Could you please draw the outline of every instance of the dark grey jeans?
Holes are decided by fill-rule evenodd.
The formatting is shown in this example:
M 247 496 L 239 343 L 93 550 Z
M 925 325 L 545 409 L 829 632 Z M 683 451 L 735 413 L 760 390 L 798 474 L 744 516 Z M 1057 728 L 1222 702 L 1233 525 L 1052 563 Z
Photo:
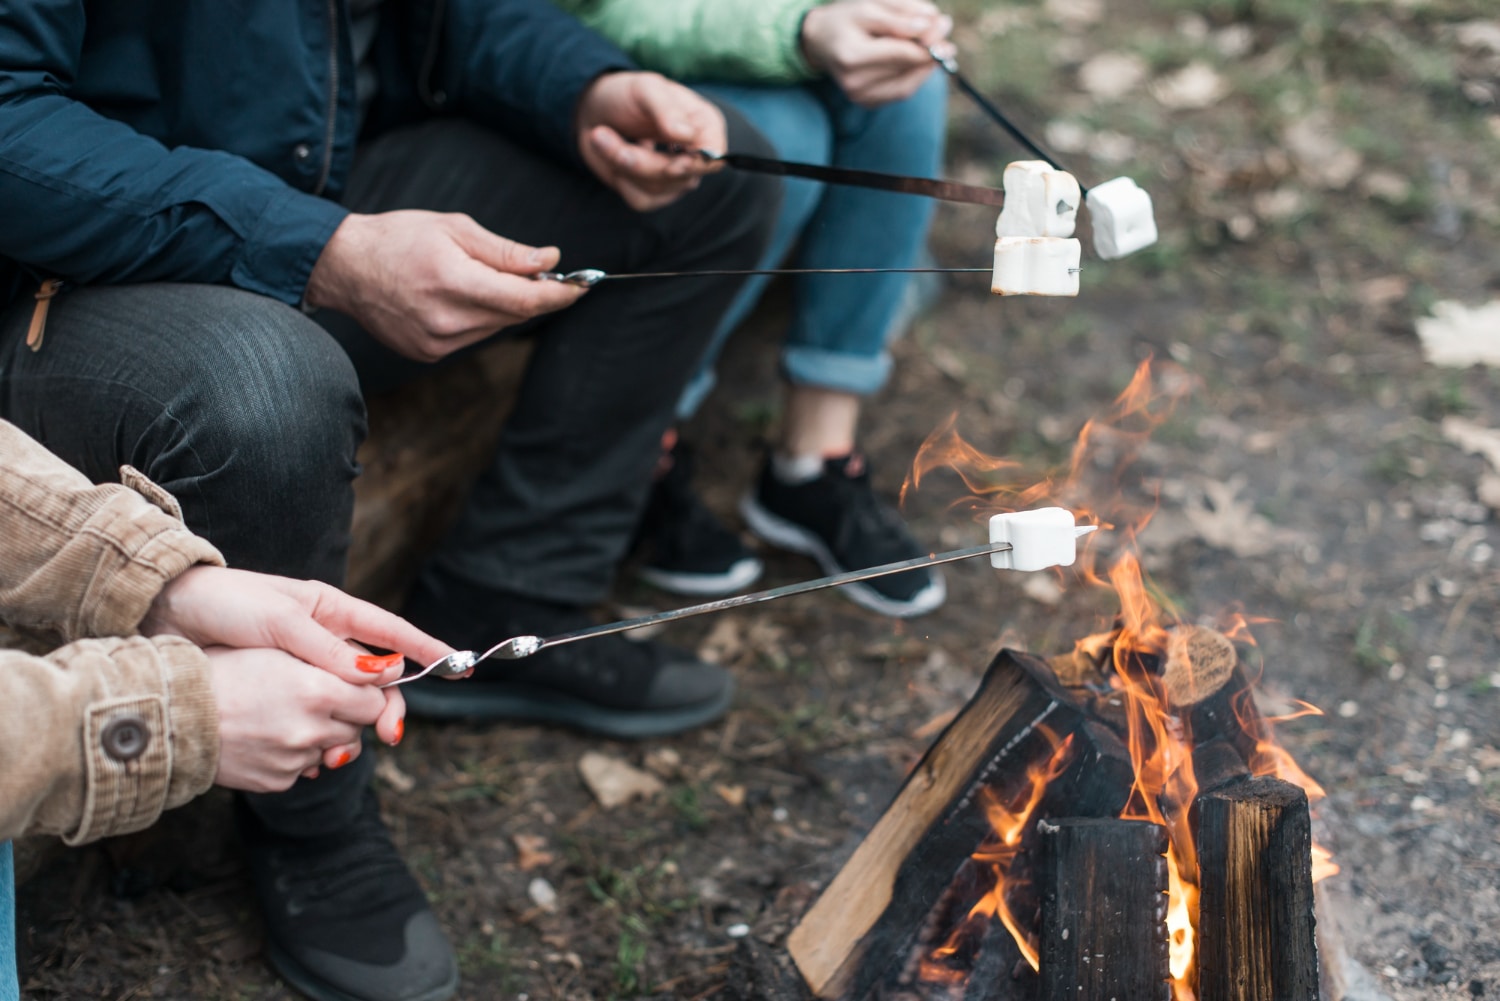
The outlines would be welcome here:
M 179 499 L 188 524 L 221 548 L 231 566 L 341 583 L 346 561 L 356 450 L 366 432 L 361 387 L 379 390 L 422 375 L 429 367 L 395 356 L 342 316 L 308 317 L 288 306 L 238 289 L 196 285 L 147 284 L 67 289 L 52 302 L 43 349 L 33 354 L 23 343 L 33 304 L 28 298 L 0 311 L 0 413 L 97 481 L 114 480 L 120 464 L 132 463 Z M 446 571 L 491 588 L 553 601 L 585 604 L 604 596 L 638 518 L 662 433 L 671 421 L 675 402 L 740 282 L 736 278 L 602 284 L 571 308 L 501 335 L 536 337 L 536 346 L 494 459 L 434 562 Z M 565 268 L 598 267 L 608 271 L 748 268 L 756 265 L 777 207 L 778 189 L 766 179 L 724 171 L 667 209 L 638 215 L 590 177 L 471 124 L 445 119 L 391 133 L 368 144 L 355 161 L 346 203 L 363 213 L 410 207 L 467 213 L 493 231 L 524 242 L 562 247 Z M 358 764 L 274 797 L 253 797 L 262 819 L 289 834 L 336 829 L 354 809 L 373 756 L 363 755 Z M 731 114 L 731 149 L 769 151 L 760 137 Z

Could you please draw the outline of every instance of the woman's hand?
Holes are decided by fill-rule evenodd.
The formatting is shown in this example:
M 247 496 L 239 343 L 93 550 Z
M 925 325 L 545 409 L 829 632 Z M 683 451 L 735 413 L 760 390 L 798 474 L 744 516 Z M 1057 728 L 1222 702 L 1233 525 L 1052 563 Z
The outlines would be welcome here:
M 906 99 L 916 92 L 936 66 L 933 49 L 941 56 L 952 52 L 947 38 L 953 21 L 927 0 L 837 0 L 811 9 L 803 20 L 801 43 L 806 60 L 815 69 L 829 75 L 853 102 L 868 107 Z
M 220 753 L 216 784 L 245 791 L 274 792 L 288 789 L 300 775 L 314 775 L 320 764 L 330 768 L 343 767 L 359 755 L 362 727 L 373 724 L 381 738 L 392 744 L 400 739 L 404 706 L 395 688 L 383 691 L 368 684 L 351 684 L 276 649 L 206 648 L 219 716 Z
M 401 618 L 325 584 L 210 566 L 197 566 L 167 584 L 139 627 L 144 635 L 176 634 L 205 649 L 210 658 L 221 721 L 221 772 L 228 782 L 272 783 L 294 759 L 302 762 L 297 771 L 311 775 L 320 764 L 339 768 L 360 754 L 360 728 L 373 724 L 380 739 L 394 745 L 404 733 L 404 703 L 399 688 L 378 688 L 402 675 L 405 656 L 425 665 L 449 654 L 452 648 L 415 628 Z M 378 656 L 354 643 L 398 651 L 396 655 Z

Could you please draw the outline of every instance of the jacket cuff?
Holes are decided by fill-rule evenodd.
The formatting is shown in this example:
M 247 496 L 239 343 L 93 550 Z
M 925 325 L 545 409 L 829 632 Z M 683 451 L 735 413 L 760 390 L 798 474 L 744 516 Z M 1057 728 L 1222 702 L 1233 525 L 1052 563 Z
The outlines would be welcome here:
M 175 499 L 130 466 L 120 470 L 124 483 L 153 506 L 132 505 L 133 509 L 116 515 L 114 523 L 100 526 L 101 533 L 117 541 L 122 559 L 112 571 L 101 575 L 99 588 L 92 588 L 79 616 L 78 635 L 101 636 L 120 636 L 134 633 L 165 585 L 196 564 L 226 565 L 222 555 L 207 541 L 193 534 L 182 523 Z
M 136 638 L 119 641 L 86 641 L 71 650 L 71 661 L 99 660 L 94 670 L 115 682 L 101 687 L 133 694 L 89 702 L 85 710 L 81 734 L 84 763 L 83 803 L 78 825 L 62 839 L 70 846 L 140 830 L 154 823 L 165 808 L 182 804 L 210 787 L 218 765 L 217 712 L 204 653 L 182 639 L 168 638 L 152 641 Z
M 787 3 L 776 13 L 774 35 L 784 41 L 780 56 L 784 76 L 790 82 L 803 82 L 817 78 L 819 74 L 807 61 L 802 44 L 802 26 L 809 12 L 814 8 L 823 4 L 824 0 L 793 0 Z
M 312 270 L 327 243 L 350 210 L 328 199 L 287 188 L 277 192 L 269 199 L 246 239 L 242 253 L 231 268 L 230 278 L 237 287 L 271 297 L 292 306 L 300 306 Z

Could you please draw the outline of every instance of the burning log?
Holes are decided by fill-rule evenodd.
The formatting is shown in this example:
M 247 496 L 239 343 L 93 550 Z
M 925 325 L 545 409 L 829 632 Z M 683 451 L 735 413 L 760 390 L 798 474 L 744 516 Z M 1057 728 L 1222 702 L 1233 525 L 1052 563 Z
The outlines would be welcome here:
M 1216 631 L 1198 626 L 1174 628 L 1166 653 L 1162 674 L 1162 683 L 1171 710 L 1185 717 L 1195 745 L 1207 744 L 1219 736 L 1228 741 L 1247 765 L 1252 763 L 1258 748 L 1268 737 L 1267 728 L 1255 704 L 1252 692 L 1231 640 Z
M 1040 842 L 1041 946 L 1038 1001 L 1075 1001 L 1083 999 L 1128 999 L 1132 1001 L 1169 1001 L 1171 992 L 1166 921 L 1168 879 L 1166 830 L 1158 825 L 1139 821 L 1070 818 L 1037 823 Z
M 1245 760 L 1229 740 L 1221 735 L 1194 746 L 1191 754 L 1199 796 L 1251 778 L 1252 773 Z
M 820 997 L 862 996 L 909 957 L 916 931 L 971 855 L 992 833 L 981 793 L 1004 778 L 1024 775 L 1029 767 L 1043 765 L 1055 755 L 1060 743 L 1082 729 L 1085 717 L 1056 682 L 1044 660 L 1012 651 L 1002 651 L 990 665 L 976 694 L 923 756 L 879 821 L 789 937 L 787 947 L 810 988 Z
M 1311 830 L 1307 795 L 1298 786 L 1265 775 L 1199 797 L 1197 848 L 1200 870 L 1198 936 L 1199 1000 L 1204 1001 L 1318 1001 L 1319 987 L 1311 865 Z

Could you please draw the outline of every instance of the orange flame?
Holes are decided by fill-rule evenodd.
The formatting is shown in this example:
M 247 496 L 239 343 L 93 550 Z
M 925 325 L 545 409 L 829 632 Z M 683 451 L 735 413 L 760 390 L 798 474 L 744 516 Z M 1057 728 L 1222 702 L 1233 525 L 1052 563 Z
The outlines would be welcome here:
M 990 787 L 981 787 L 979 797 L 994 836 L 972 855 L 974 862 L 988 869 L 993 878 L 993 884 L 942 944 L 921 961 L 920 978 L 932 982 L 953 982 L 963 978 L 962 972 L 957 976 L 943 961 L 957 954 L 966 942 L 982 936 L 984 928 L 991 918 L 999 919 L 1015 940 L 1024 958 L 1034 970 L 1039 968 L 1039 956 L 1036 945 L 1024 924 L 1013 912 L 1009 898 L 1018 888 L 1017 882 L 1009 878 L 1011 865 L 1021 849 L 1023 837 L 1048 785 L 1064 771 L 1070 759 L 1073 740 L 1071 735 L 1061 741 L 1044 726 L 1037 730 L 1053 747 L 1047 759 L 1029 765 L 1019 791 L 1004 801 Z
M 1136 776 L 1122 819 L 1148 820 L 1164 827 L 1168 835 L 1169 900 L 1167 921 L 1174 1000 L 1193 1001 L 1198 860 L 1188 814 L 1198 791 L 1190 734 L 1171 709 L 1157 671 L 1171 632 L 1184 617 L 1147 579 L 1133 550 L 1136 535 L 1149 524 L 1156 507 L 1155 491 L 1140 487 L 1133 502 L 1118 485 L 1151 436 L 1192 388 L 1194 380 L 1170 362 L 1153 372 L 1151 359 L 1142 362 L 1107 414 L 1082 425 L 1065 470 L 1027 475 L 1021 464 L 988 455 L 959 436 L 955 414 L 924 440 L 902 489 L 902 501 L 938 469 L 955 472 L 969 493 L 950 507 L 969 510 L 978 521 L 1000 512 L 1051 503 L 1070 508 L 1081 518 L 1114 530 L 1121 555 L 1102 577 L 1096 568 L 1097 549 L 1089 543 L 1080 554 L 1078 576 L 1089 584 L 1113 589 L 1121 607 L 1111 630 L 1076 640 L 1076 650 L 1099 664 L 1108 656 L 1108 678 L 1124 703 L 1128 746 Z M 1018 922 L 1007 901 L 1017 887 L 1006 878 L 1047 782 L 1062 771 L 1064 743 L 1043 766 L 1028 771 L 1028 786 L 1008 806 L 992 805 L 988 811 L 996 839 L 973 857 L 993 869 L 996 883 L 932 957 L 931 980 L 952 982 L 952 968 L 941 963 L 981 932 L 992 914 L 1004 923 L 1034 969 L 1039 965 L 1028 922 Z M 1302 787 L 1313 802 L 1324 792 L 1274 739 L 1275 724 L 1318 711 L 1306 703 L 1283 717 L 1266 719 L 1254 713 L 1247 691 L 1244 702 L 1232 708 L 1247 732 L 1258 738 L 1249 766 L 1254 775 L 1271 774 Z M 1232 642 L 1253 645 L 1252 619 L 1228 610 L 1215 625 Z M 1108 505 L 1090 509 L 1083 500 L 1101 493 L 1090 489 L 1090 479 L 1101 470 L 1112 478 Z M 1326 849 L 1313 845 L 1314 880 L 1339 871 Z

